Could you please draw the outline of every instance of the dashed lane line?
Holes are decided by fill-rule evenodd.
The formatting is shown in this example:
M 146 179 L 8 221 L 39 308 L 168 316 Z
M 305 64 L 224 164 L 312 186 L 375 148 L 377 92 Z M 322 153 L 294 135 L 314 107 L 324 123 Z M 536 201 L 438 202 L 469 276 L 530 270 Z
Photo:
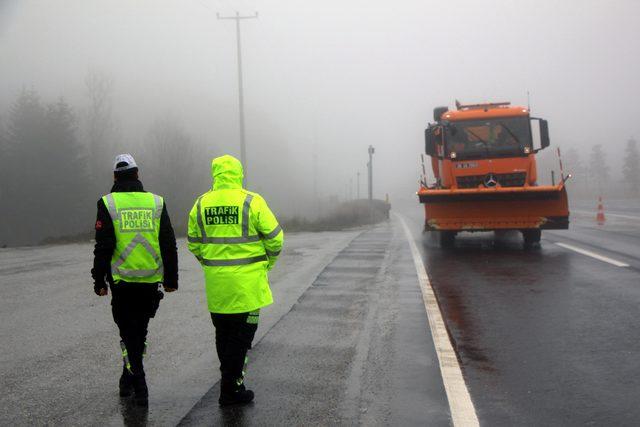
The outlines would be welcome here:
M 557 242 L 555 244 L 566 249 L 588 256 L 593 258 L 613 265 L 619 267 L 629 267 L 629 264 L 607 257 L 585 249 L 565 243 Z
M 431 332 L 449 405 L 453 426 L 478 426 L 479 423 L 473 403 L 463 377 L 457 357 L 452 345 L 433 289 L 419 251 L 412 237 L 410 230 L 402 216 L 395 213 L 402 225 L 410 247 L 416 269 Z

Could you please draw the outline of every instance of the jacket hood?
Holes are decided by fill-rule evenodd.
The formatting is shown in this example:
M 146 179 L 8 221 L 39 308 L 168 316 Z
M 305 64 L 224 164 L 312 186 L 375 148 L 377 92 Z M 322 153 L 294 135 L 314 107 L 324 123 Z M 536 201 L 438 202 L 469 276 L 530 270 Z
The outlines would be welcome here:
M 211 170 L 214 190 L 223 189 L 235 189 L 242 188 L 243 174 L 243 168 L 241 162 L 233 156 L 226 155 L 212 159 Z

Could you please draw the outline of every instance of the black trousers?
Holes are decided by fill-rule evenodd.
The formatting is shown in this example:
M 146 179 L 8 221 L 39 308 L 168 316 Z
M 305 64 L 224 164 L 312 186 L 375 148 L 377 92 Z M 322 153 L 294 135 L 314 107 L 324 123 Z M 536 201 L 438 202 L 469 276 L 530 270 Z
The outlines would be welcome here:
M 127 351 L 132 373 L 137 376 L 144 376 L 143 357 L 149 320 L 155 315 L 162 294 L 158 290 L 157 284 L 148 284 L 120 282 L 111 286 L 112 292 L 112 312 L 114 320 L 118 327 L 121 339 L 124 343 Z
M 247 353 L 251 346 L 258 324 L 258 312 L 250 313 L 224 314 L 211 313 L 212 322 L 215 328 L 215 336 L 216 348 L 219 360 L 222 379 L 221 382 L 223 385 L 233 383 L 240 385 L 244 380 L 243 370 Z

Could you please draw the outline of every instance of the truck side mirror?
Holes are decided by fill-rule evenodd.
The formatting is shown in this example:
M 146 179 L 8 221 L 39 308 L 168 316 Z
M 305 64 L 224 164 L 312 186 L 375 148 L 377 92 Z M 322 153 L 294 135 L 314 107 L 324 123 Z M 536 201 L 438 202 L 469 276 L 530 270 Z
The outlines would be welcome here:
M 542 150 L 550 145 L 550 140 L 548 126 L 548 121 L 538 118 L 531 118 L 532 126 L 531 125 L 532 136 L 533 140 L 532 141 L 533 148 L 535 152 Z M 533 124 L 534 121 L 537 122 L 537 126 Z
M 550 140 L 548 126 L 548 122 L 545 120 L 540 119 L 540 129 L 541 149 L 543 149 L 549 146 L 550 144 Z
M 425 131 L 425 153 L 430 156 L 435 157 L 437 153 L 436 148 L 435 139 L 433 135 L 433 129 L 432 127 L 428 127 Z

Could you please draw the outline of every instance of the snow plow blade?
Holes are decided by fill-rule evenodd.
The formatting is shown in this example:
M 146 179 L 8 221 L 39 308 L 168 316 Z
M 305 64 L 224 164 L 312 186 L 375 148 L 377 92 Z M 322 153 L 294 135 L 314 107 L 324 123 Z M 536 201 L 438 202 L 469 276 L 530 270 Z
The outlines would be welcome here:
M 425 230 L 480 231 L 487 231 L 501 229 L 568 229 L 569 219 L 568 199 L 564 183 L 553 186 L 463 189 L 434 189 L 422 188 L 418 193 L 419 201 L 425 205 Z

